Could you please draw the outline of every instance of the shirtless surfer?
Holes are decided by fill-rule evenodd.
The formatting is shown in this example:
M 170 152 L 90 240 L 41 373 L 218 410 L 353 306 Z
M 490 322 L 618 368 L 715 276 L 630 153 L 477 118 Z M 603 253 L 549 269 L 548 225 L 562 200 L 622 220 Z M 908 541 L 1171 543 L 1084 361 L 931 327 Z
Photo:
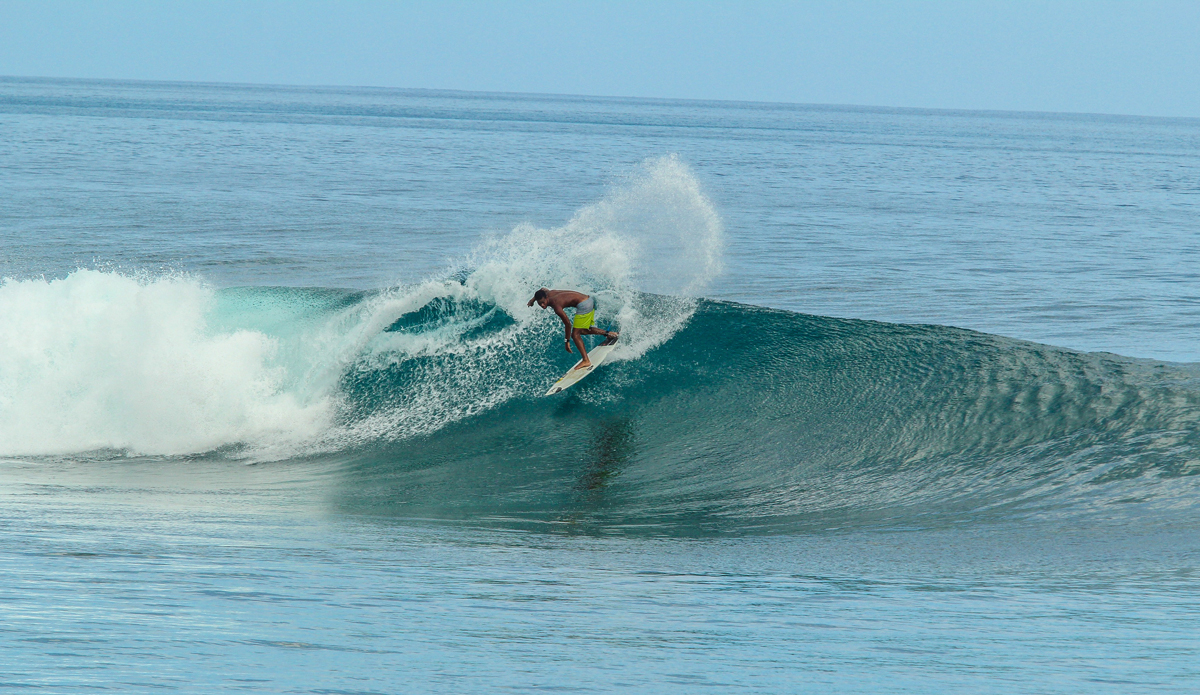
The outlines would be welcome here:
M 582 358 L 577 368 L 586 368 L 591 366 L 581 335 L 605 335 L 608 341 L 615 341 L 620 333 L 605 331 L 595 326 L 596 299 L 587 295 L 569 290 L 552 290 L 545 288 L 540 288 L 526 306 L 532 306 L 535 302 L 542 308 L 551 307 L 562 320 L 566 329 L 565 347 L 568 352 L 572 352 L 571 343 L 574 342 Z M 565 312 L 568 307 L 574 309 L 574 316 L 569 318 Z

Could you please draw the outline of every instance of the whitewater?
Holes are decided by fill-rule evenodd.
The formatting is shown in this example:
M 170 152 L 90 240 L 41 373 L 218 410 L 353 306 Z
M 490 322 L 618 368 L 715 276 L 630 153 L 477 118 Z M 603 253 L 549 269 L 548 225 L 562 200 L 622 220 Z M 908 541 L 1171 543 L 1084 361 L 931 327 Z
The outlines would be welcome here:
M 1195 601 L 1200 557 L 1200 342 L 1195 301 L 1200 123 L 1192 120 L 871 109 L 437 92 L 3 79 L 0 91 L 0 493 L 1 688 L 54 692 L 528 692 L 1193 692 L 1200 683 Z M 600 299 L 599 324 L 622 332 L 620 346 L 594 375 L 555 398 L 541 394 L 577 357 L 563 351 L 559 319 L 526 303 L 538 286 L 578 289 Z

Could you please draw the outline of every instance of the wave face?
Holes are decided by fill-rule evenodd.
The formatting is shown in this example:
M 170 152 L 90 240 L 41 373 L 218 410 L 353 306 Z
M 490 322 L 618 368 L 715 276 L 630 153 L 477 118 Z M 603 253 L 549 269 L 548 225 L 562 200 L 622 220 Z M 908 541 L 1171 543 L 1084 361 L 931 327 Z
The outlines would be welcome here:
M 83 271 L 56 283 L 4 285 L 3 293 L 115 295 L 127 311 L 59 315 L 62 334 L 25 337 L 60 344 L 61 351 L 34 358 L 5 351 L 3 441 L 7 456 L 103 449 L 163 455 L 216 450 L 212 455 L 256 460 L 301 457 L 334 466 L 332 501 L 349 512 L 692 533 L 936 522 L 1177 507 L 1194 498 L 1200 465 L 1200 393 L 1197 368 L 1075 352 L 957 329 L 834 319 L 713 301 L 690 302 L 687 319 L 679 321 L 680 300 L 647 294 L 601 304 L 600 320 L 633 332 L 620 318 L 653 324 L 659 315 L 673 333 L 661 342 L 634 340 L 601 369 L 560 397 L 540 396 L 574 358 L 561 350 L 560 328 L 546 313 L 482 298 L 474 277 L 376 293 L 315 289 L 246 288 L 213 292 L 183 279 L 142 280 Z M 171 307 L 170 319 L 153 319 L 158 301 Z M 42 375 L 21 383 L 13 374 Z
M 538 396 L 564 366 L 552 332 L 520 343 L 493 363 L 514 396 L 467 419 L 354 459 L 341 499 L 348 508 L 425 516 L 454 516 L 698 532 L 727 529 L 827 528 L 874 523 L 906 525 L 1045 514 L 1166 509 L 1194 498 L 1200 465 L 1200 394 L 1192 366 L 1142 362 L 1105 354 L 1079 353 L 947 327 L 894 325 L 811 316 L 705 300 L 674 338 L 643 356 L 608 365 L 558 399 Z M 444 397 L 427 375 L 446 376 L 458 357 L 432 354 L 381 368 L 361 364 L 346 376 L 346 390 L 364 420 L 406 401 L 433 402 Z M 432 325 L 459 310 L 483 318 L 486 307 L 445 305 L 421 317 Z M 481 331 L 504 330 L 493 317 L 476 324 Z

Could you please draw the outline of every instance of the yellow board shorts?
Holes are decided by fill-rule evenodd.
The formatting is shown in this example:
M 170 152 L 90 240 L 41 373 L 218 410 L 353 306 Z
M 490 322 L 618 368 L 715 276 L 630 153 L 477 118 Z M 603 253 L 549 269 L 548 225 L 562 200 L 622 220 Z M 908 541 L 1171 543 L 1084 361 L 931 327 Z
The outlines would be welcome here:
M 574 329 L 587 329 L 595 326 L 595 310 L 582 314 L 575 314 L 572 319 L 572 325 Z
M 572 327 L 575 329 L 587 329 L 595 326 L 595 312 L 597 305 L 594 297 L 589 297 L 579 303 L 575 308 L 576 312 L 572 320 Z

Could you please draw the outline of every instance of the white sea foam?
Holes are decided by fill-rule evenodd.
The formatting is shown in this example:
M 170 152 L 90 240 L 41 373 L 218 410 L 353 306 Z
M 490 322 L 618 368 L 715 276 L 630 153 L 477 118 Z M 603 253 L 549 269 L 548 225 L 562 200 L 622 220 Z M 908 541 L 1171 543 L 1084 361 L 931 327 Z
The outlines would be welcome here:
M 240 330 L 213 334 L 206 326 L 214 291 L 193 279 L 180 277 L 136 278 L 116 273 L 81 270 L 59 280 L 5 280 L 0 290 L 0 455 L 58 454 L 109 448 L 149 454 L 179 454 L 209 450 L 233 443 L 269 446 L 309 439 L 327 426 L 332 410 L 328 398 L 308 402 L 281 388 L 286 376 L 272 361 L 277 342 L 261 332 Z

